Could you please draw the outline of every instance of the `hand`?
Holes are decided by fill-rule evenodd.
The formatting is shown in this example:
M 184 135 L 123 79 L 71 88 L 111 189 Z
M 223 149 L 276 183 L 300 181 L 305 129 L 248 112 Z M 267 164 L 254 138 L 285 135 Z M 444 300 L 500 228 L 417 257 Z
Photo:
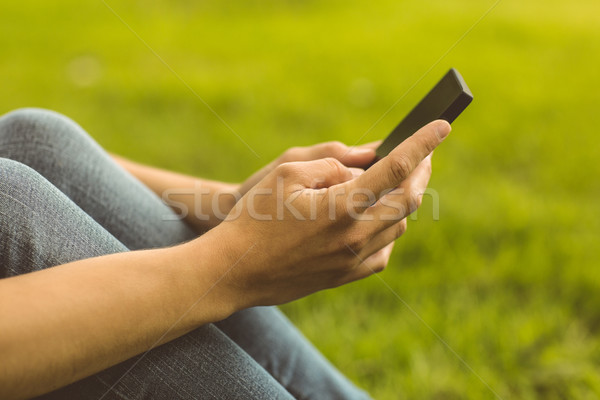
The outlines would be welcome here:
M 350 147 L 340 142 L 333 141 L 318 144 L 307 147 L 294 147 L 287 150 L 279 157 L 255 173 L 250 177 L 238 188 L 239 194 L 243 196 L 247 192 L 278 166 L 286 162 L 309 161 L 330 157 L 338 160 L 348 167 L 366 168 L 375 158 L 375 150 L 381 141 L 374 142 L 355 147 Z
M 232 266 L 219 284 L 241 308 L 259 305 L 281 304 L 323 289 L 334 287 L 368 276 L 385 268 L 391 249 L 390 244 L 406 231 L 406 217 L 418 207 L 431 173 L 430 154 L 450 132 L 450 125 L 444 121 L 434 121 L 420 130 L 359 176 L 337 159 L 329 158 L 306 162 L 288 162 L 274 168 L 238 202 L 224 222 L 213 230 L 222 246 L 221 252 Z

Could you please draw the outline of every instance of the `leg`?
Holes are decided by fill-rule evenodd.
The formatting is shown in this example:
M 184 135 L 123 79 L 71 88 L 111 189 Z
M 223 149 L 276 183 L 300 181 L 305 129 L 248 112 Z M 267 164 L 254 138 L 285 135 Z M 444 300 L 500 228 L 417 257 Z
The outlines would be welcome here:
M 290 394 L 269 374 L 235 343 L 211 323 L 171 342 L 74 384 L 42 397 L 50 399 L 78 398 L 111 399 L 136 398 L 169 399 L 221 398 L 241 399 L 292 398 Z M 129 250 L 97 223 L 49 182 L 27 166 L 14 161 L 0 158 L 0 262 L 1 276 L 14 275 L 49 267 L 83 258 Z
M 75 123 L 63 116 L 52 112 L 37 110 L 21 110 L 0 118 L 0 156 L 8 156 L 28 164 L 45 176 L 131 249 L 166 246 L 193 238 L 194 234 L 180 221 L 163 221 L 163 217 L 171 212 L 155 195 L 115 164 L 97 144 Z M 300 397 L 308 398 L 314 389 L 319 392 L 318 398 L 366 398 L 365 394 L 346 379 L 324 358 L 276 308 L 258 308 L 240 312 L 216 325 L 232 338 L 289 390 Z M 111 207 L 99 204 L 96 198 L 110 199 Z M 38 155 L 37 146 L 44 149 L 43 158 Z M 148 232 L 131 238 L 130 232 Z M 115 216 L 111 213 L 123 213 L 126 217 Z
M 91 377 L 39 398 L 45 400 L 82 399 L 147 399 L 151 400 L 204 399 L 293 399 L 292 395 L 287 391 L 246 353 L 213 325 L 209 324 L 140 356 L 134 358 Z
M 22 109 L 10 113 L 0 118 L 0 156 L 20 162 L 35 170 L 63 192 L 77 205 L 131 250 L 171 245 L 194 238 L 194 233 L 183 223 L 174 219 L 174 212 L 146 187 L 112 161 L 109 155 L 95 142 L 73 121 L 59 114 L 49 111 L 34 109 Z
M 224 332 L 268 371 L 293 395 L 297 398 L 306 399 L 369 399 L 368 394 L 359 389 L 337 370 L 302 334 L 277 307 L 257 307 L 238 312 L 228 319 L 214 324 Z

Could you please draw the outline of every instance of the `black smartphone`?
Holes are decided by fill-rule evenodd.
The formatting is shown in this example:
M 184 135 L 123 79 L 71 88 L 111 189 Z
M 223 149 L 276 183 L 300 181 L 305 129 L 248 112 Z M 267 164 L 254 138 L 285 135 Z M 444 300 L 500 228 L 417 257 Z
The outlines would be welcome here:
M 473 101 L 473 96 L 459 72 L 452 67 L 437 84 L 431 90 L 410 112 L 396 127 L 376 150 L 377 160 L 384 157 L 398 145 L 422 127 L 431 122 L 438 119 L 443 119 L 451 123 L 457 118 L 460 113 Z

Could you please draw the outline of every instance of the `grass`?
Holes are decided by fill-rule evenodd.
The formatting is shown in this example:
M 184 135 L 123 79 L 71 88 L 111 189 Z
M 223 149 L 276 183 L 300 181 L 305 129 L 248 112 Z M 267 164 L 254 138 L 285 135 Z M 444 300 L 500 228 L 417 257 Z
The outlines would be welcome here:
M 388 269 L 377 277 L 314 295 L 283 307 L 297 325 L 340 369 L 377 398 L 461 399 L 465 398 L 588 399 L 600 397 L 600 275 L 598 271 L 600 171 L 598 138 L 600 93 L 600 32 L 597 28 L 600 5 L 593 0 L 516 2 L 504 0 L 453 48 L 457 40 L 487 11 L 493 2 L 441 1 L 404 2 L 310 1 L 190 2 L 186 1 L 108 2 L 118 15 L 164 60 L 168 68 L 100 1 L 61 0 L 50 2 L 30 1 L 0 3 L 0 109 L 2 113 L 21 106 L 38 106 L 58 110 L 77 120 L 107 149 L 140 161 L 216 179 L 240 181 L 288 147 L 326 141 L 365 142 L 382 138 L 451 65 L 462 71 L 476 99 L 454 125 L 453 134 L 435 154 L 432 187 L 440 194 L 440 220 L 433 220 L 431 200 L 427 200 L 405 236 L 399 240 Z M 227 128 L 206 104 L 232 128 Z

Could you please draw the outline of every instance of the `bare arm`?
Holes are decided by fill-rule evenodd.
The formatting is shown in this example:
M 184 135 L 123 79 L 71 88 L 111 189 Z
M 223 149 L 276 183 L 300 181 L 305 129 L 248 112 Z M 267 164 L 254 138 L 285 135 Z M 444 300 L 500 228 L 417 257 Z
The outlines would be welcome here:
M 145 351 L 156 345 L 169 341 L 203 324 L 224 319 L 238 308 L 232 301 L 234 297 L 227 294 L 219 284 L 213 286 L 233 263 L 221 255 L 218 232 L 210 232 L 193 242 L 171 248 L 123 253 L 83 260 L 28 274 L 0 280 L 0 398 L 23 398 L 41 394 L 66 385 L 109 367 Z
M 228 220 L 191 242 L 170 248 L 122 253 L 79 261 L 37 272 L 0 280 L 0 398 L 23 398 L 45 393 L 102 370 L 186 333 L 203 324 L 223 319 L 239 310 L 258 305 L 274 305 L 294 300 L 320 290 L 337 286 L 368 276 L 386 267 L 393 241 L 405 232 L 407 215 L 415 209 L 426 186 L 431 172 L 430 154 L 451 130 L 446 122 L 437 121 L 424 127 L 360 176 L 334 158 L 288 163 L 269 169 L 235 206 L 239 218 Z M 369 191 L 381 200 L 392 197 L 396 206 L 390 207 L 382 201 L 373 204 L 364 191 Z M 291 205 L 306 218 L 299 218 L 287 209 L 281 213 L 279 200 Z M 357 206 L 352 202 L 354 193 L 360 194 Z M 279 181 L 285 182 L 280 193 L 277 187 Z M 253 212 L 270 218 L 256 219 Z M 388 193 L 394 186 L 402 189 Z
M 201 325 L 223 319 L 252 302 L 249 296 L 224 287 L 219 281 L 243 253 L 225 250 L 222 245 L 228 241 L 223 232 L 214 230 L 189 243 L 171 248 L 123 253 L 83 260 L 20 276 L 0 280 L 0 398 L 25 398 L 45 393 L 93 374 L 184 334 Z M 116 161 L 161 197 L 166 193 L 174 208 L 183 205 L 190 211 L 185 218 L 198 232 L 206 231 L 221 222 L 222 217 L 214 214 L 214 196 L 221 193 L 216 206 L 222 214 L 228 214 L 237 199 L 232 194 L 238 190 L 238 185 L 200 179 L 139 164 L 114 156 Z M 275 167 L 271 165 L 254 175 L 246 191 Z M 198 208 L 194 194 L 205 196 Z M 306 157 L 302 149 L 295 149 L 296 155 Z M 199 298 L 198 304 L 188 311 Z
M 269 173 L 282 163 L 298 161 L 307 161 L 331 157 L 335 158 L 348 167 L 363 167 L 369 164 L 375 156 L 375 149 L 380 142 L 375 142 L 355 147 L 349 147 L 339 142 L 328 142 L 306 147 L 296 147 L 288 149 L 272 162 L 268 164 L 248 178 L 243 184 L 226 183 L 190 176 L 137 163 L 116 155 L 112 155 L 113 159 L 125 169 L 147 186 L 183 217 L 185 221 L 199 233 L 203 233 L 219 224 L 226 217 L 237 201 Z
M 239 197 L 238 189 L 239 185 L 203 179 L 140 164 L 112 154 L 113 159 L 124 168 L 147 186 L 183 217 L 185 221 L 199 233 L 205 232 L 218 224 L 230 211 Z

